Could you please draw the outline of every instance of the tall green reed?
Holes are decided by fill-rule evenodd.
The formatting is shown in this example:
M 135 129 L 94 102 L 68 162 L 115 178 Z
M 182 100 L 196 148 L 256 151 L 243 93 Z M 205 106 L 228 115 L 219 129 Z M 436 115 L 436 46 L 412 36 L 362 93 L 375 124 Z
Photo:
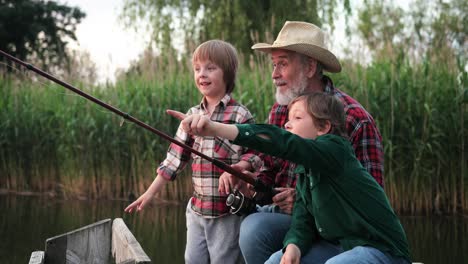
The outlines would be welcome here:
M 444 63 L 434 63 L 428 58 L 418 64 L 412 63 L 403 56 L 378 60 L 365 68 L 359 65 L 344 65 L 345 72 L 335 77 L 347 92 L 359 100 L 374 117 L 383 137 L 385 156 L 385 190 L 396 210 L 410 213 L 433 212 L 438 213 L 447 212 L 451 213 L 466 211 L 466 192 L 462 187 L 468 182 L 465 174 L 467 162 L 463 156 L 467 132 L 464 126 L 467 117 L 463 117 L 467 105 L 460 98 L 466 88 L 459 80 L 459 74 L 464 69 Z
M 44 81 L 32 82 L 27 80 L 0 79 L 0 188 L 19 191 L 26 190 L 45 192 L 66 197 L 105 198 L 125 198 L 143 193 L 155 177 L 155 168 L 164 158 L 169 143 L 148 131 L 126 122 L 121 125 L 121 118 L 94 104 L 60 87 Z M 385 153 L 385 190 L 397 211 L 412 213 L 449 213 L 466 211 L 468 207 L 466 191 L 466 139 L 466 74 L 461 66 L 441 62 L 435 63 L 428 58 L 418 63 L 411 62 L 402 55 L 377 60 L 366 66 L 344 61 L 343 73 L 331 75 L 335 85 L 358 100 L 373 115 L 382 134 Z M 179 122 L 165 113 L 168 108 L 184 112 L 190 107 L 200 102 L 201 97 L 194 84 L 189 60 L 176 61 L 170 58 L 159 58 L 147 67 L 143 67 L 134 75 L 128 75 L 113 84 L 86 88 L 77 83 L 79 88 L 170 135 L 175 133 Z M 234 98 L 248 107 L 258 122 L 266 122 L 269 107 L 273 104 L 275 90 L 271 82 L 269 60 L 266 56 L 243 58 L 244 64 L 239 73 Z M 175 182 L 168 184 L 159 197 L 164 199 L 181 200 L 187 198 L 191 191 L 189 167 Z

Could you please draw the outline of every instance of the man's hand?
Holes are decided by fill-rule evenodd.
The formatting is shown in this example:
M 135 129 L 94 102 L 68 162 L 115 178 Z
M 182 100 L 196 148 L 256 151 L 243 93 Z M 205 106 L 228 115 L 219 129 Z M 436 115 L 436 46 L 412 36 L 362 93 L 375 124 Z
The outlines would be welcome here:
M 300 249 L 295 245 L 293 244 L 289 244 L 286 248 L 280 263 L 283 264 L 298 264 L 300 263 L 301 255 Z
M 295 201 L 296 193 L 294 188 L 284 188 L 280 187 L 274 189 L 280 192 L 272 198 L 274 204 L 278 205 L 283 213 L 292 214 L 293 206 Z

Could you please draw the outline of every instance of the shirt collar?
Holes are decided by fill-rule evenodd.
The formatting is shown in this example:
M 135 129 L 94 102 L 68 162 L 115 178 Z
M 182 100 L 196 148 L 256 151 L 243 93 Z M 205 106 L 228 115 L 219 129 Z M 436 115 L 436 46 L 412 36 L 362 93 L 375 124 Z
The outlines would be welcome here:
M 220 101 L 217 106 L 219 105 L 219 106 L 223 108 L 226 107 L 231 99 L 231 98 L 230 94 L 225 94 L 223 98 Z M 200 104 L 201 109 L 206 110 L 206 100 L 204 96 Z

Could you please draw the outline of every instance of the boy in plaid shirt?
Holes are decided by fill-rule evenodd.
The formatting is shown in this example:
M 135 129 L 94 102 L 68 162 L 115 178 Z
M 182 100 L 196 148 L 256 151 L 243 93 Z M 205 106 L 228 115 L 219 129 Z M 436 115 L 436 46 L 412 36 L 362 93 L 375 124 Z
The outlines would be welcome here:
M 230 176 L 209 162 L 175 144 L 171 144 L 166 158 L 157 169 L 157 176 L 147 191 L 125 209 L 125 212 L 140 211 L 168 181 L 172 181 L 191 159 L 192 161 L 192 180 L 194 192 L 188 204 L 186 212 L 187 221 L 187 241 L 185 253 L 185 263 L 236 263 L 242 260 L 238 244 L 240 224 L 243 218 L 230 214 L 226 202 L 228 186 L 232 186 Z M 201 103 L 189 109 L 187 115 L 198 114 L 208 117 L 212 121 L 229 124 L 238 123 L 254 123 L 253 117 L 246 107 L 232 99 L 231 94 L 234 88 L 238 64 L 236 49 L 231 44 L 218 40 L 211 40 L 201 44 L 195 51 L 192 60 L 195 83 L 203 97 Z M 228 164 L 240 163 L 253 169 L 259 169 L 262 163 L 258 157 L 244 147 L 235 145 L 227 140 L 216 137 L 199 137 L 187 134 L 179 127 L 176 133 L 176 139 L 204 154 L 222 161 Z

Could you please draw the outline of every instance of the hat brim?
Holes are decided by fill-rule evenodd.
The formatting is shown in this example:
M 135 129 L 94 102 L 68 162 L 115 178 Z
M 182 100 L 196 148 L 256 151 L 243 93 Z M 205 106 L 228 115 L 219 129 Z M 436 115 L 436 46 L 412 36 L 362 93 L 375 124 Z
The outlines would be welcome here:
M 337 73 L 341 71 L 341 65 L 335 55 L 326 49 L 322 48 L 318 46 L 306 43 L 299 43 L 288 45 L 279 45 L 263 43 L 258 43 L 254 45 L 253 44 L 252 49 L 264 52 L 269 53 L 274 49 L 282 49 L 294 51 L 308 56 L 317 60 L 322 64 L 325 70 L 333 73 Z

